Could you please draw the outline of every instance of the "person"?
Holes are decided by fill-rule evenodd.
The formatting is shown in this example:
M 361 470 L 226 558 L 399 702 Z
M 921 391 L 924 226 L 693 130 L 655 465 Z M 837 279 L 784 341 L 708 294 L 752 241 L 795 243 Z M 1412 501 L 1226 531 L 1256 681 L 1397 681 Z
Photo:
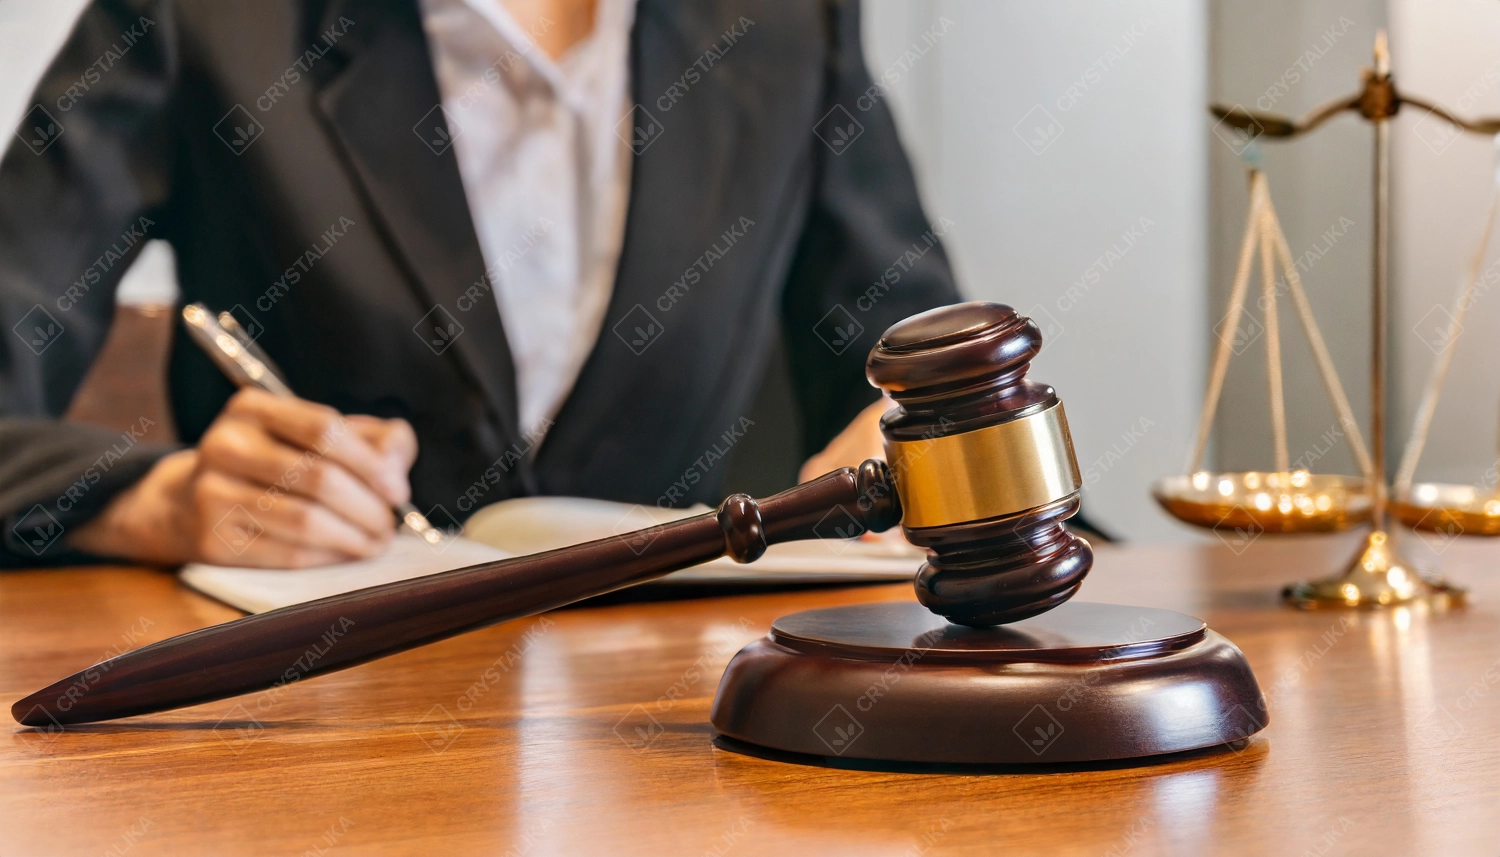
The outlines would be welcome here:
M 703 460 L 740 436 L 773 344 L 784 342 L 810 476 L 880 453 L 877 393 L 863 379 L 863 359 L 882 330 L 905 316 L 959 299 L 940 239 L 923 211 L 885 99 L 866 68 L 854 0 L 275 0 L 245 5 L 192 0 L 98 0 L 89 5 L 45 76 L 0 168 L 0 319 L 10 331 L 0 352 L 0 563 L 15 566 L 109 557 L 169 565 L 193 561 L 290 568 L 374 555 L 393 536 L 393 502 L 463 514 L 504 498 L 550 493 L 679 506 L 719 499 L 725 469 Z M 281 367 L 298 399 L 234 389 L 184 336 L 172 345 L 168 383 L 180 447 L 146 427 L 130 436 L 60 419 L 108 331 L 116 287 L 143 243 L 169 241 L 183 300 L 230 311 Z

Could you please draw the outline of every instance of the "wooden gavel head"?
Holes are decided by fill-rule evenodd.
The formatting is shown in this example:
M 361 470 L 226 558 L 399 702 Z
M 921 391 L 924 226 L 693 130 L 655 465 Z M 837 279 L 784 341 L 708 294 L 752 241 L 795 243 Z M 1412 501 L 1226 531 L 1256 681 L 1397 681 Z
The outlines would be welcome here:
M 887 457 L 903 512 L 902 527 L 908 540 L 930 552 L 916 579 L 916 594 L 923 605 L 954 623 L 982 627 L 1012 623 L 1057 607 L 1075 593 L 1092 564 L 1091 546 L 1061 525 L 1079 509 L 1081 480 L 1061 402 L 1052 387 L 1026 379 L 1029 362 L 1041 351 L 1042 335 L 1035 323 L 1002 304 L 975 302 L 939 308 L 901 321 L 885 332 L 867 360 L 867 377 L 889 393 L 898 405 L 881 419 Z

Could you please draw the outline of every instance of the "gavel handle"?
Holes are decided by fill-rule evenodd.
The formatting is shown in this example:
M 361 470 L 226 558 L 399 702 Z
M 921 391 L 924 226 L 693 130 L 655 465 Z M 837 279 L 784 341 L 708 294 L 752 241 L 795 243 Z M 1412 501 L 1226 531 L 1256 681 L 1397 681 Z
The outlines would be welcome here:
M 478 628 L 534 614 L 642 582 L 728 554 L 741 563 L 759 558 L 768 544 L 819 537 L 852 537 L 866 530 L 882 531 L 899 522 L 901 512 L 888 469 L 873 459 L 856 469 L 846 467 L 758 502 L 743 494 L 730 496 L 718 510 L 649 529 L 537 554 L 508 559 L 360 590 L 267 612 L 170 638 L 102 662 L 36 692 L 12 705 L 15 720 L 29 726 L 92 722 L 161 711 L 285 685 L 448 638 Z

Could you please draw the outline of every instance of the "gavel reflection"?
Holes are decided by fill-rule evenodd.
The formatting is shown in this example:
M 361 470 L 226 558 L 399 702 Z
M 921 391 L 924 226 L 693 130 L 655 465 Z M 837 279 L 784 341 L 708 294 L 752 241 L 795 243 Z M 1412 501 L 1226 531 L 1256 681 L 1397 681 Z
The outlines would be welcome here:
M 992 627 L 1048 611 L 1073 596 L 1093 561 L 1090 547 L 1061 526 L 1079 508 L 1079 476 L 1061 403 L 1052 388 L 1026 379 L 1029 362 L 1040 349 L 1041 335 L 1035 324 L 1000 304 L 972 303 L 940 308 L 900 322 L 883 335 L 868 361 L 868 376 L 899 404 L 881 420 L 890 464 L 874 460 L 839 470 L 760 501 L 741 494 L 730 496 L 716 511 L 630 534 L 351 592 L 248 617 L 164 640 L 91 667 L 15 702 L 11 713 L 29 726 L 91 722 L 160 711 L 288 684 L 629 586 L 726 555 L 751 563 L 772 543 L 885 530 L 900 522 L 909 541 L 930 551 L 915 580 L 919 601 L 957 624 Z M 325 654 L 309 664 L 303 656 L 315 642 Z

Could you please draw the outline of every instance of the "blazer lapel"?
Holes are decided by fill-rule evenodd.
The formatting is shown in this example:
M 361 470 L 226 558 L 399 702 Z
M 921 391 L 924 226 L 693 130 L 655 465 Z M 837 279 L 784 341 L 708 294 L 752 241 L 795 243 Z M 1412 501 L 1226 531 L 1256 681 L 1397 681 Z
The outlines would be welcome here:
M 637 328 L 650 332 L 662 313 L 657 302 L 663 292 L 745 208 L 746 192 L 756 181 L 735 168 L 743 153 L 742 137 L 751 121 L 732 61 L 714 65 L 685 97 L 671 104 L 664 98 L 686 69 L 705 54 L 739 18 L 725 11 L 731 4 L 701 0 L 639 0 L 631 42 L 631 96 L 634 106 L 617 128 L 635 139 L 630 194 L 623 245 L 611 300 L 598 340 L 558 418 L 558 425 L 541 448 L 541 458 L 580 461 L 605 453 L 587 438 L 602 424 L 636 404 L 653 376 L 681 358 L 682 351 L 666 345 L 636 355 L 626 336 Z M 682 334 L 673 317 L 666 326 L 668 340 Z M 702 414 L 687 414 L 675 422 L 684 428 Z M 658 442 L 671 445 L 676 438 L 661 435 Z
M 490 288 L 445 119 L 416 1 L 334 0 L 322 17 L 324 27 L 333 25 L 341 15 L 356 23 L 337 47 L 344 62 L 329 65 L 330 73 L 318 82 L 317 102 L 330 133 L 343 151 L 347 168 L 381 222 L 382 233 L 406 267 L 428 314 L 411 322 L 436 342 L 453 337 L 445 353 L 453 356 L 490 400 L 510 440 L 520 442 L 515 374 L 508 342 Z M 522 479 L 531 483 L 529 462 L 522 462 Z

